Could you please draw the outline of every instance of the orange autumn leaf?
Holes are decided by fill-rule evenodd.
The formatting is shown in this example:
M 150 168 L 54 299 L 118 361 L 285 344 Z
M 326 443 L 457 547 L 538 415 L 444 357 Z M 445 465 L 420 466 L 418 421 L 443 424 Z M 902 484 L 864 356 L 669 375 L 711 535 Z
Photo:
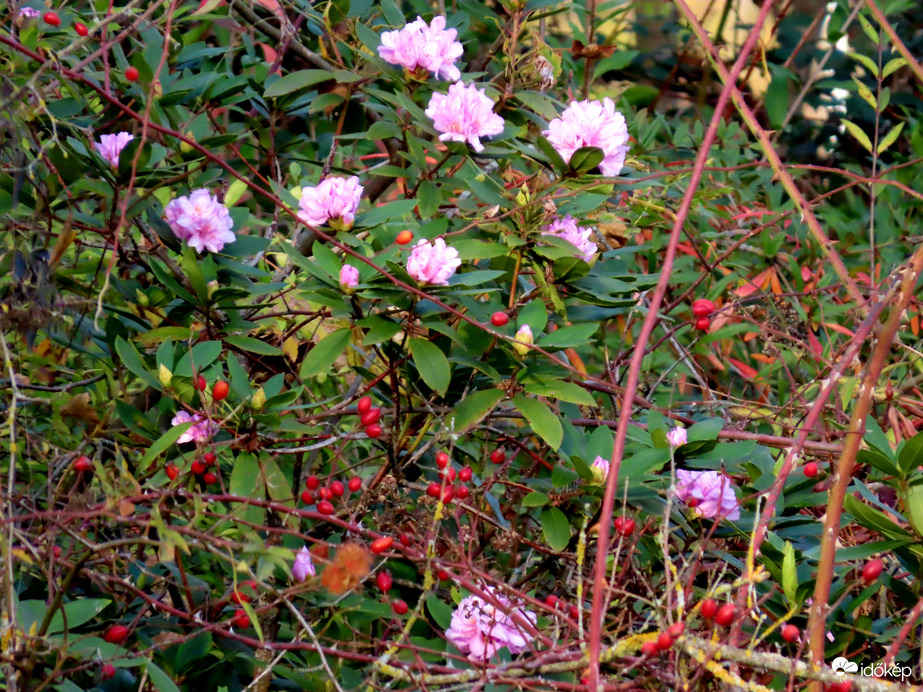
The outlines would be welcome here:
M 365 548 L 356 543 L 347 543 L 339 547 L 332 563 L 325 568 L 321 578 L 322 585 L 334 594 L 341 595 L 357 587 L 369 574 L 372 562 L 372 556 Z

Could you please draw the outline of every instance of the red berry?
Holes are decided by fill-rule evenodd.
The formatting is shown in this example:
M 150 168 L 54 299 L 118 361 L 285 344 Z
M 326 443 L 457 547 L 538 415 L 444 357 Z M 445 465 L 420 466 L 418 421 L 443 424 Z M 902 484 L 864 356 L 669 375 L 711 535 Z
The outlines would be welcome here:
M 93 470 L 93 465 L 91 459 L 85 455 L 77 458 L 74 463 L 74 467 L 76 471 L 81 472 L 85 472 Z
M 373 553 L 380 554 L 391 548 L 394 542 L 394 538 L 391 536 L 383 536 L 374 540 L 371 544 L 370 548 Z
M 201 475 L 205 473 L 206 467 L 203 461 L 197 459 L 192 463 L 191 468 L 192 473 L 196 475 Z
M 463 482 L 469 482 L 472 477 L 472 468 L 465 466 L 459 473 L 459 479 Z
M 217 483 L 218 479 L 217 475 L 211 472 L 206 472 L 203 477 L 204 482 L 208 485 L 211 485 Z
M 442 475 L 450 482 L 454 482 L 455 479 L 457 475 L 456 469 L 449 467 L 442 472 Z
M 319 489 L 318 492 L 319 497 L 323 500 L 330 501 L 333 497 L 332 489 L 324 487 Z
M 328 500 L 323 500 L 317 504 L 317 511 L 322 514 L 326 515 L 330 515 L 334 514 L 334 507 Z
M 102 666 L 100 670 L 100 676 L 103 681 L 111 680 L 115 676 L 116 672 L 116 668 L 111 664 L 107 663 Z
M 437 578 L 441 581 L 447 581 L 451 578 L 449 572 L 444 569 L 440 569 L 437 573 Z
M 704 617 L 710 619 L 714 618 L 718 611 L 719 607 L 715 599 L 708 598 L 702 601 L 701 612 Z
M 492 452 L 490 456 L 491 462 L 498 465 L 503 463 L 505 460 L 505 452 L 501 449 L 497 449 Z
M 409 243 L 413 240 L 413 235 L 412 231 L 408 230 L 402 230 L 397 236 L 396 240 L 397 244 L 401 245 L 405 245 Z
M 339 481 L 333 481 L 331 484 L 331 492 L 333 496 L 337 497 L 341 497 L 345 494 L 345 489 L 343 483 Z
M 207 452 L 203 455 L 203 459 L 207 466 L 211 466 L 215 464 L 217 459 L 216 455 L 212 452 Z
M 370 410 L 372 405 L 372 398 L 369 396 L 363 396 L 358 400 L 357 405 L 357 410 L 360 415 L 364 414 Z
M 306 488 L 310 490 L 316 490 L 320 484 L 318 478 L 314 475 L 310 475 L 306 480 Z
M 220 401 L 226 398 L 229 392 L 229 385 L 227 381 L 219 380 L 213 387 L 212 393 L 214 401 Z
M 649 657 L 655 655 L 659 651 L 658 644 L 656 640 L 647 641 L 642 644 L 641 651 L 645 657 Z
M 399 540 L 402 545 L 406 547 L 411 545 L 412 541 L 412 537 L 410 533 L 405 532 L 400 535 Z
M 366 427 L 365 430 L 366 434 L 369 438 L 376 439 L 381 436 L 382 432 L 381 426 L 377 424 L 373 424 Z
M 129 628 L 123 625 L 116 624 L 108 628 L 104 635 L 104 640 L 109 643 L 119 644 L 129 637 L 130 632 Z
M 449 463 L 450 459 L 449 455 L 445 451 L 441 451 L 437 453 L 435 458 L 437 466 L 442 469 L 446 467 Z
M 710 321 L 707 317 L 703 317 L 697 319 L 695 323 L 695 329 L 702 331 L 707 331 L 710 325 Z
M 195 379 L 194 384 L 194 388 L 198 391 L 205 391 L 207 387 L 207 383 L 204 377 L 200 373 Z
M 862 580 L 868 585 L 876 581 L 883 571 L 883 559 L 877 558 L 867 562 L 862 569 Z
M 84 37 L 88 35 L 88 27 L 84 24 L 80 22 L 75 22 L 74 27 L 75 31 L 79 36 Z
M 309 490 L 306 490 L 301 493 L 301 499 L 304 504 L 309 505 L 313 505 L 315 501 L 313 495 Z
M 625 520 L 623 516 L 619 516 L 614 519 L 613 525 L 617 533 L 621 533 L 624 526 L 624 522 Z
M 498 311 L 492 314 L 491 318 L 491 322 L 494 326 L 499 327 L 505 326 L 509 322 L 509 318 L 506 312 Z
M 375 407 L 360 416 L 360 421 L 363 426 L 369 426 L 379 421 L 381 417 L 381 408 Z
M 656 641 L 658 650 L 663 651 L 669 650 L 673 644 L 673 639 L 668 632 L 660 632 Z
M 546 597 L 544 602 L 549 608 L 556 609 L 560 603 L 560 599 L 555 595 L 551 594 Z
M 54 545 L 52 551 L 55 558 L 60 558 L 62 551 L 61 547 L 57 545 Z
M 622 527 L 619 529 L 619 533 L 624 537 L 630 536 L 634 532 L 636 524 L 635 519 L 628 517 L 624 521 Z
M 667 631 L 670 637 L 674 640 L 680 637 L 684 633 L 685 625 L 681 621 L 670 626 Z
M 694 315 L 700 318 L 709 316 L 716 311 L 716 305 L 710 300 L 706 299 L 699 299 L 693 302 L 692 310 Z
M 819 470 L 816 462 L 810 462 L 805 465 L 803 469 L 805 476 L 812 478 L 818 475 Z
M 691 508 L 695 508 L 696 507 L 700 504 L 700 500 L 698 498 L 694 497 L 689 497 L 687 501 L 686 502 L 687 507 Z
M 241 609 L 236 610 L 235 614 L 232 620 L 232 625 L 240 629 L 246 628 L 250 625 L 250 621 L 245 610 Z
M 377 574 L 376 578 L 376 582 L 378 587 L 381 591 L 385 592 L 389 591 L 392 587 L 393 582 L 390 573 L 386 571 L 382 571 Z
M 715 620 L 718 625 L 728 627 L 733 621 L 736 615 L 736 607 L 732 604 L 728 603 L 721 606 L 718 610 Z
M 348 487 L 351 492 L 355 492 L 359 491 L 362 487 L 362 479 L 358 477 L 352 477 L 348 483 Z
M 392 609 L 395 614 L 400 615 L 405 615 L 408 611 L 408 606 L 406 602 L 401 599 L 397 599 L 392 604 Z
M 571 605 L 568 610 L 570 617 L 574 620 L 578 620 L 580 612 L 580 609 L 575 605 Z
M 443 503 L 450 503 L 454 497 L 455 493 L 455 489 L 454 486 L 448 485 L 444 487 L 441 498 Z
M 799 628 L 792 624 L 785 624 L 781 630 L 781 637 L 787 642 L 793 643 L 798 641 L 800 633 Z
M 56 27 L 60 26 L 61 22 L 60 17 L 54 12 L 48 11 L 43 16 L 43 20 L 48 24 L 52 26 Z
M 134 82 L 138 80 L 140 75 L 139 70 L 133 66 L 129 66 L 125 71 L 125 76 L 126 80 L 130 82 Z
M 467 499 L 469 497 L 470 493 L 469 489 L 465 486 L 461 486 L 456 489 L 455 494 L 458 499 L 463 500 Z

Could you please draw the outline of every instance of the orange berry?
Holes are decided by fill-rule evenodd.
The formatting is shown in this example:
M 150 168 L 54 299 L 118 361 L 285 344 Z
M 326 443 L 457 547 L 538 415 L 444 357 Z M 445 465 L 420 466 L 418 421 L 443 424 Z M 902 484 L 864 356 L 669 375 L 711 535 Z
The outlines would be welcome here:
M 396 240 L 397 244 L 401 245 L 405 245 L 409 243 L 413 240 L 413 235 L 412 231 L 408 230 L 402 230 L 397 236 Z
M 226 398 L 229 392 L 229 385 L 227 381 L 223 380 L 219 380 L 213 387 L 212 393 L 214 401 L 220 401 Z
M 394 542 L 394 538 L 391 536 L 383 536 L 374 540 L 371 544 L 370 548 L 373 553 L 380 554 L 391 548 Z

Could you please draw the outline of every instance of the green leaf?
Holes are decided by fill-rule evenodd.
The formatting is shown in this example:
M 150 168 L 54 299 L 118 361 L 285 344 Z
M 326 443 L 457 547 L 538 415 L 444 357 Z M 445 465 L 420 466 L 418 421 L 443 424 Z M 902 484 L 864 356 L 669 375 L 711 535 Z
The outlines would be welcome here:
M 536 141 L 537 146 L 548 159 L 555 171 L 562 175 L 567 169 L 567 165 L 561 156 L 549 141 L 544 136 L 539 136 Z
M 856 53 L 849 53 L 849 56 L 859 62 L 869 70 L 873 76 L 877 78 L 878 74 L 878 66 L 872 59 L 864 55 Z
M 513 400 L 514 405 L 529 423 L 533 431 L 549 444 L 553 451 L 557 451 L 563 439 L 563 429 L 559 418 L 545 403 L 519 394 Z
M 194 345 L 190 351 L 186 351 L 179 361 L 174 371 L 174 375 L 186 377 L 191 377 L 193 373 L 193 367 L 197 372 L 201 372 L 215 361 L 221 353 L 223 348 L 222 342 L 218 341 L 205 341 Z
M 524 507 L 537 507 L 546 505 L 551 500 L 547 494 L 539 492 L 531 492 L 522 499 L 521 506 Z
M 62 607 L 66 616 L 66 625 L 68 630 L 72 630 L 90 621 L 112 603 L 110 599 L 82 598 L 65 604 Z M 65 619 L 59 608 L 51 618 L 46 634 L 52 634 L 63 632 L 65 628 Z
M 224 342 L 239 349 L 260 355 L 277 356 L 281 355 L 281 349 L 258 339 L 241 335 L 232 335 L 225 337 Z
M 155 664 L 150 659 L 145 659 L 143 664 L 146 669 L 151 680 L 156 688 L 162 692 L 181 692 L 173 680 L 166 672 Z
M 923 431 L 910 439 L 906 440 L 902 446 L 898 456 L 899 465 L 904 474 L 908 474 L 919 466 L 923 465 Z
M 150 386 L 159 391 L 162 391 L 162 386 L 158 379 L 148 370 L 134 346 L 121 337 L 118 337 L 115 342 L 115 350 L 124 366 Z
M 349 343 L 351 335 L 351 329 L 344 328 L 330 334 L 316 345 L 304 358 L 300 372 L 302 378 L 314 377 L 330 368 L 343 352 Z
M 598 147 L 586 146 L 578 149 L 573 153 L 568 164 L 569 169 L 577 173 L 587 172 L 595 168 L 602 162 L 605 157 L 603 150 Z
M 790 605 L 795 605 L 798 583 L 797 571 L 796 567 L 794 546 L 786 540 L 783 551 L 782 576 L 782 584 L 783 592 Z
M 179 437 L 193 425 L 192 421 L 173 426 L 169 429 L 149 447 L 147 451 L 139 462 L 139 466 L 142 470 L 146 469 L 151 462 L 177 441 Z
M 536 344 L 544 348 L 567 348 L 584 345 L 589 343 L 593 334 L 599 329 L 599 323 L 586 323 L 568 326 L 558 329 L 537 340 Z
M 504 398 L 505 392 L 498 389 L 487 389 L 472 393 L 455 406 L 448 419 L 450 429 L 456 434 L 462 434 L 482 419 Z
M 541 522 L 543 534 L 546 541 L 553 550 L 558 551 L 564 550 L 568 545 L 571 535 L 571 529 L 567 518 L 561 510 L 556 507 L 551 507 L 544 510 L 541 515 Z
M 783 69 L 773 73 L 772 80 L 767 90 L 765 100 L 766 111 L 772 129 L 778 129 L 782 124 L 788 111 L 791 73 Z
M 451 624 L 452 614 L 452 608 L 444 602 L 434 593 L 430 593 L 426 598 L 426 607 L 438 626 L 443 629 L 448 629 Z
M 902 57 L 897 57 L 886 63 L 882 70 L 882 79 L 886 78 L 899 69 L 907 65 L 907 60 Z
M 272 98 L 285 95 L 323 82 L 336 80 L 341 83 L 358 81 L 362 77 L 354 72 L 343 70 L 332 72 L 321 69 L 307 69 L 288 74 L 273 82 L 263 93 L 264 98 Z
M 904 122 L 902 121 L 892 128 L 878 144 L 877 153 L 880 155 L 885 151 L 896 141 L 904 126 Z
M 691 443 L 697 441 L 709 441 L 716 440 L 724 424 L 722 418 L 711 418 L 695 423 L 687 432 L 687 441 Z
M 414 363 L 424 382 L 433 390 L 444 397 L 451 379 L 451 367 L 443 352 L 436 346 L 424 338 L 411 338 L 408 343 Z
M 888 538 L 897 539 L 911 539 L 911 534 L 891 520 L 884 513 L 869 506 L 851 494 L 847 494 L 844 503 L 844 508 L 855 518 L 856 522 L 865 527 L 874 530 Z
M 878 33 L 861 11 L 857 16 L 859 20 L 863 30 L 871 42 L 876 46 L 878 46 L 880 42 L 880 38 Z
M 595 406 L 596 402 L 590 393 L 575 383 L 554 379 L 527 382 L 525 386 L 526 393 L 536 396 L 542 396 L 555 398 L 559 400 L 584 406 Z
M 857 125 L 846 119 L 842 119 L 841 121 L 850 133 L 867 151 L 872 152 L 872 144 L 865 132 Z

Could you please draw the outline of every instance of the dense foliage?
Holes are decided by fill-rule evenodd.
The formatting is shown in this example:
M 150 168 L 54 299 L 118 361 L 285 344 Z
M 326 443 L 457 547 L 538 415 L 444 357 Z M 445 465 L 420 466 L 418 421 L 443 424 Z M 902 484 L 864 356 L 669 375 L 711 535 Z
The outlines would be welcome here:
M 0 9 L 0 209 L 4 216 L 0 318 L 2 358 L 2 674 L 9 690 L 434 689 L 867 690 L 920 681 L 923 545 L 923 400 L 916 283 L 923 266 L 917 230 L 923 137 L 922 11 L 912 2 L 587 1 L 209 0 L 41 3 L 31 0 Z

